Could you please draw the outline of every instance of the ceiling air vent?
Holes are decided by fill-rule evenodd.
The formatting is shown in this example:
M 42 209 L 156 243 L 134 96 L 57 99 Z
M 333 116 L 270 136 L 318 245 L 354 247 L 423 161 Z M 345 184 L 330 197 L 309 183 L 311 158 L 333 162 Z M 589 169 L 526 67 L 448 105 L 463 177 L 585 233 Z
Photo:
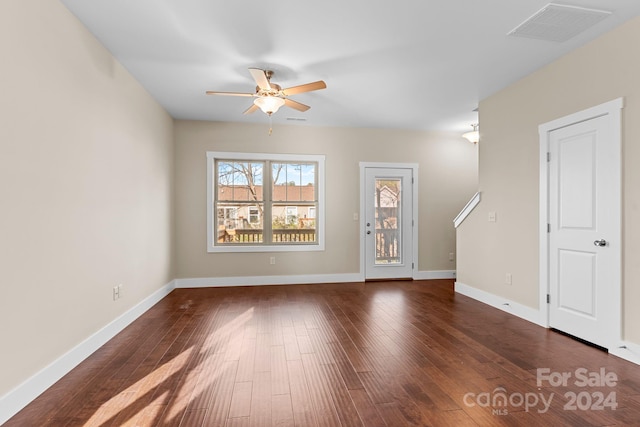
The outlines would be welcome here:
M 609 16 L 612 12 L 550 3 L 544 7 L 506 35 L 512 36 L 530 38 L 558 42 L 563 42 L 575 36 Z

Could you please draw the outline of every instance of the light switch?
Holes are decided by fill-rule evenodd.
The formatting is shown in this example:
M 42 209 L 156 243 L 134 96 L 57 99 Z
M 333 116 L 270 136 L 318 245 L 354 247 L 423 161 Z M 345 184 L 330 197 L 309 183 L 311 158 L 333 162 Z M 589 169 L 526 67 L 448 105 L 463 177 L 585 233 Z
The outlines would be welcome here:
M 496 222 L 496 212 L 494 211 L 488 213 L 488 221 L 491 222 Z

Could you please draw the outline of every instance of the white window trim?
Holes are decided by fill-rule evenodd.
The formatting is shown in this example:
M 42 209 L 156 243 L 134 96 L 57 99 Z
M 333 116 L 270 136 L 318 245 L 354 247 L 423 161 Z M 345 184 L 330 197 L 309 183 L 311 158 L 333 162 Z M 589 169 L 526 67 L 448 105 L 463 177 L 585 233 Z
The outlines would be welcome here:
M 207 253 L 228 253 L 267 252 L 295 252 L 324 251 L 325 247 L 325 172 L 325 155 L 319 155 L 267 154 L 263 153 L 208 152 L 207 154 Z M 318 166 L 317 177 L 318 207 L 316 211 L 316 230 L 317 244 L 301 245 L 260 245 L 216 246 L 213 237 L 213 223 L 215 219 L 213 207 L 213 195 L 214 165 L 215 159 L 254 160 L 316 162 Z

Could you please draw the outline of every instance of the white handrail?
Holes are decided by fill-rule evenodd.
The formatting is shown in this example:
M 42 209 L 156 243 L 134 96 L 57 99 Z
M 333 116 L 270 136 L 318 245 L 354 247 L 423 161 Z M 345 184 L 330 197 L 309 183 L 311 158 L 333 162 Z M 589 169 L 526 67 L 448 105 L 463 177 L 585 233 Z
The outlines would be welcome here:
M 481 198 L 481 193 L 477 192 L 465 206 L 453 221 L 456 229 L 466 218 L 473 210 L 479 203 Z

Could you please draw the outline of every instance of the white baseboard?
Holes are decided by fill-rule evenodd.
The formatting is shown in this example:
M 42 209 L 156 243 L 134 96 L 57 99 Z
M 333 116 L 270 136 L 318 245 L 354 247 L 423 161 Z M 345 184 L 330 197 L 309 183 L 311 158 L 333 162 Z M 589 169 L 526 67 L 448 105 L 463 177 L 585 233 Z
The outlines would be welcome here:
M 467 285 L 456 281 L 455 286 L 455 292 L 456 292 L 484 303 L 493 307 L 509 313 L 528 321 L 543 327 L 546 327 L 542 321 L 540 311 L 507 299 Z
M 294 275 L 268 276 L 217 277 L 199 278 L 189 278 L 175 279 L 176 288 L 226 287 L 235 286 L 252 286 L 275 285 L 304 284 L 339 283 L 364 282 L 365 278 L 363 273 L 349 273 L 347 274 Z M 415 274 L 414 280 L 451 279 L 455 278 L 455 270 L 443 270 L 441 271 L 422 271 Z
M 609 350 L 609 353 L 615 356 L 619 357 L 635 364 L 640 365 L 640 345 L 634 343 L 628 342 L 623 342 L 615 348 Z
M 456 275 L 456 270 L 434 270 L 432 271 L 420 271 L 416 272 L 414 276 L 414 280 L 426 280 L 447 279 L 455 279 Z
M 267 276 L 220 277 L 198 278 L 189 278 L 175 279 L 176 288 L 222 287 L 237 286 L 287 285 L 292 284 L 338 283 L 359 282 L 364 281 L 364 275 L 359 273 L 352 273 L 350 274 L 295 275 Z
M 37 373 L 20 385 L 0 398 L 0 425 L 4 423 L 89 356 L 167 295 L 176 287 L 173 281 L 161 288 L 73 348 L 65 354 Z

